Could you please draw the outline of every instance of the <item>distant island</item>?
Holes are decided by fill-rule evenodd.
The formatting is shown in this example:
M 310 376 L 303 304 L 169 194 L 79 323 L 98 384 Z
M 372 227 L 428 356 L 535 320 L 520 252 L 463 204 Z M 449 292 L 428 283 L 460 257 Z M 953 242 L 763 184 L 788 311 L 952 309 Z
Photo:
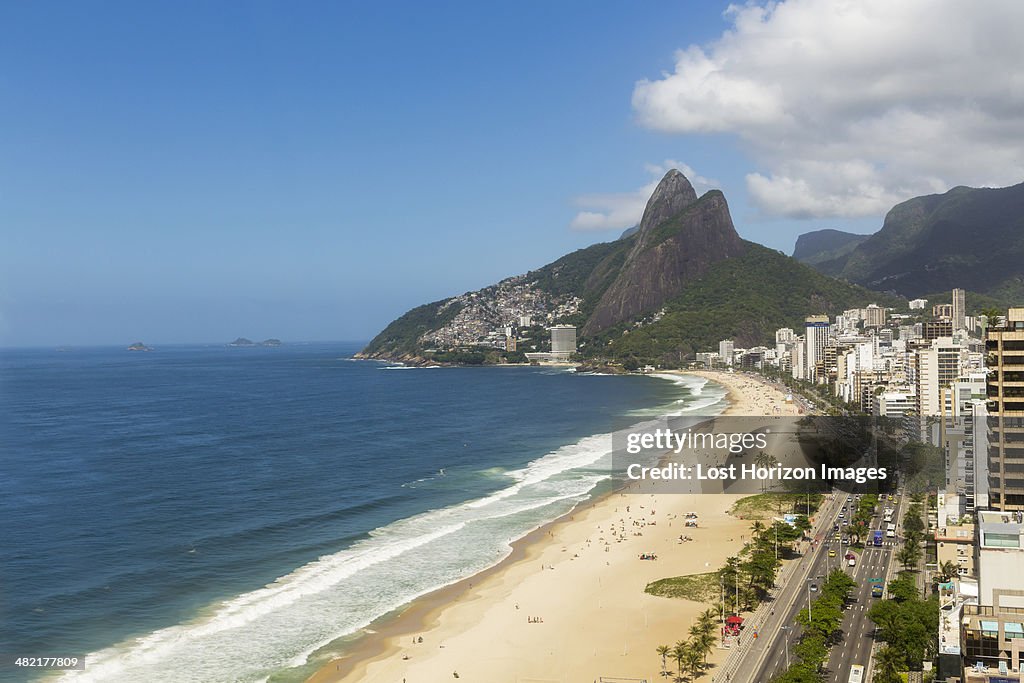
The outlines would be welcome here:
M 127 347 L 127 351 L 151 351 L 152 349 L 141 342 L 135 342 Z
M 273 338 L 267 339 L 261 342 L 257 343 L 249 339 L 243 337 L 239 337 L 228 345 L 231 347 L 253 347 L 257 346 L 268 347 L 278 347 L 282 345 L 282 343 L 279 339 Z

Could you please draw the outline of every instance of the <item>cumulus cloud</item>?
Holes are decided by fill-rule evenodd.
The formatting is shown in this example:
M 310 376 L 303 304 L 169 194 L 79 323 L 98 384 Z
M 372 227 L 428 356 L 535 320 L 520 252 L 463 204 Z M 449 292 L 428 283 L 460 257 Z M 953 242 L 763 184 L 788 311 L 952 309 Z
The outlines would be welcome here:
M 582 210 L 571 220 L 570 229 L 583 231 L 600 230 L 622 230 L 635 225 L 639 222 L 647 202 L 659 182 L 667 171 L 674 168 L 682 172 L 690 181 L 698 195 L 719 185 L 716 181 L 698 174 L 692 167 L 682 162 L 669 159 L 659 164 L 645 164 L 645 170 L 651 178 L 648 183 L 633 192 L 593 194 L 583 195 L 575 198 L 573 203 Z
M 969 3 L 950 0 L 786 0 L 778 3 L 731 6 L 724 15 L 732 25 L 713 44 L 688 47 L 677 52 L 673 72 L 636 83 L 632 102 L 638 122 L 658 131 L 687 134 L 724 133 L 739 136 L 757 168 L 745 177 L 754 206 L 766 215 L 793 217 L 859 217 L 881 214 L 895 203 L 914 195 L 943 191 L 954 185 L 999 186 L 1024 181 L 1024 50 L 1018 28 L 1024 24 L 1024 3 L 1014 0 Z

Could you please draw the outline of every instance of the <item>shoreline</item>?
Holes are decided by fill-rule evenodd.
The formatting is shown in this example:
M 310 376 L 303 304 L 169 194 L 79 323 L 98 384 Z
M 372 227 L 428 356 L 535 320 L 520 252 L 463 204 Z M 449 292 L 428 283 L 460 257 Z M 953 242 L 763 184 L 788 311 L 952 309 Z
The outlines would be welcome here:
M 685 635 L 687 613 L 692 616 L 708 606 L 703 603 L 654 597 L 643 593 L 643 585 L 657 578 L 716 570 L 725 558 L 740 550 L 751 522 L 732 517 L 727 511 L 741 495 L 720 495 L 633 493 L 621 489 L 601 492 L 511 543 L 511 553 L 492 567 L 415 599 L 404 607 L 379 618 L 350 638 L 343 653 L 321 666 L 307 681 L 314 683 L 361 681 L 436 680 L 458 674 L 467 680 L 487 680 L 482 671 L 500 681 L 542 675 L 553 667 L 567 667 L 565 680 L 583 680 L 602 675 L 622 675 L 621 667 L 650 676 L 661 667 L 653 647 L 674 642 Z M 729 403 L 722 415 L 778 415 L 788 407 L 779 391 L 757 378 L 737 374 L 702 371 L 675 371 L 662 374 L 699 376 L 725 387 Z M 694 508 L 701 516 L 701 523 L 722 532 L 711 538 L 704 529 L 692 530 L 695 542 L 705 553 L 686 552 L 694 546 L 676 540 L 684 510 Z M 519 611 L 520 603 L 542 604 L 550 622 L 559 622 L 554 631 L 544 623 L 531 623 L 525 618 L 541 609 Z M 613 621 L 598 648 L 592 632 L 586 640 L 577 630 L 592 627 L 594 619 Z M 637 561 L 632 550 L 653 551 L 673 564 Z M 648 648 L 629 648 L 625 642 L 639 631 L 647 631 Z M 636 605 L 640 605 L 644 624 L 628 628 L 622 621 L 636 620 Z M 611 545 L 616 523 L 620 530 L 635 529 L 634 536 L 619 535 Z M 728 651 L 716 650 L 708 660 L 714 664 Z M 605 543 L 601 556 L 594 546 L 595 535 Z M 663 538 L 633 542 L 646 533 Z M 559 641 L 559 649 L 542 654 L 554 640 Z M 601 598 L 593 606 L 594 580 Z M 607 654 L 613 642 L 622 655 Z M 665 532 L 676 521 L 675 533 Z M 661 520 L 663 528 L 652 529 Z

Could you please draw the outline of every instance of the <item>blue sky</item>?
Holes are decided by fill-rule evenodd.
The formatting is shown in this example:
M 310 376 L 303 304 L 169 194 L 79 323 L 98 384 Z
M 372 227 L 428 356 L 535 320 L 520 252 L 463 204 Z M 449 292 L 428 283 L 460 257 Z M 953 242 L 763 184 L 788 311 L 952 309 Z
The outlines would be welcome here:
M 734 43 L 744 40 L 744 21 L 761 21 L 759 31 L 782 19 L 726 11 L 725 3 L 258 3 L 31 2 L 0 5 L 0 232 L 0 344 L 11 346 L 229 341 L 237 336 L 294 340 L 367 339 L 393 318 L 417 304 L 470 290 L 551 261 L 568 251 L 618 236 L 621 220 L 610 207 L 626 206 L 674 159 L 725 191 L 740 235 L 789 252 L 798 233 L 826 226 L 869 232 L 878 228 L 889 194 L 856 205 L 826 188 L 809 187 L 820 203 L 773 199 L 803 193 L 801 171 L 752 137 L 764 122 L 714 113 L 708 100 L 684 103 L 708 114 L 701 120 L 668 114 L 680 85 L 693 98 L 694 65 L 682 50 L 696 46 L 708 60 L 740 64 Z M 929 188 L 972 181 L 936 173 Z M 862 177 L 862 168 L 845 163 L 840 178 Z M 597 220 L 580 230 L 582 211 L 597 211 Z M 737 109 L 758 111 L 759 103 L 739 100 Z

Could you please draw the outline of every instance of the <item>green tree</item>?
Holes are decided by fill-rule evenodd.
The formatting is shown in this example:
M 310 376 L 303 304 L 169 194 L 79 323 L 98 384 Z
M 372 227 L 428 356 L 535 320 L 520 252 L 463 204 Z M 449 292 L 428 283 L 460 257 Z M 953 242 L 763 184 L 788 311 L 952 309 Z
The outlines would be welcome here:
M 680 678 L 685 678 L 685 670 L 684 663 L 686 656 L 686 651 L 687 649 L 685 641 L 679 640 L 672 649 L 672 657 L 676 660 L 678 673 Z
M 659 645 L 656 649 L 657 654 L 661 656 L 662 660 L 662 671 L 665 671 L 667 667 L 667 658 L 670 653 L 672 649 L 667 645 Z
M 874 676 L 873 680 L 877 683 L 902 683 L 902 678 L 899 674 L 900 668 L 904 663 L 902 655 L 889 646 L 885 646 L 879 650 L 876 658 Z
M 947 560 L 940 565 L 936 578 L 939 582 L 947 582 L 951 580 L 955 577 L 959 576 L 959 566 L 954 561 Z
M 695 677 L 703 668 L 705 657 L 705 653 L 698 643 L 691 641 L 686 644 L 684 655 L 684 663 L 687 670 Z
M 919 544 L 907 542 L 897 553 L 897 559 L 906 571 L 915 569 L 921 557 L 921 549 Z

